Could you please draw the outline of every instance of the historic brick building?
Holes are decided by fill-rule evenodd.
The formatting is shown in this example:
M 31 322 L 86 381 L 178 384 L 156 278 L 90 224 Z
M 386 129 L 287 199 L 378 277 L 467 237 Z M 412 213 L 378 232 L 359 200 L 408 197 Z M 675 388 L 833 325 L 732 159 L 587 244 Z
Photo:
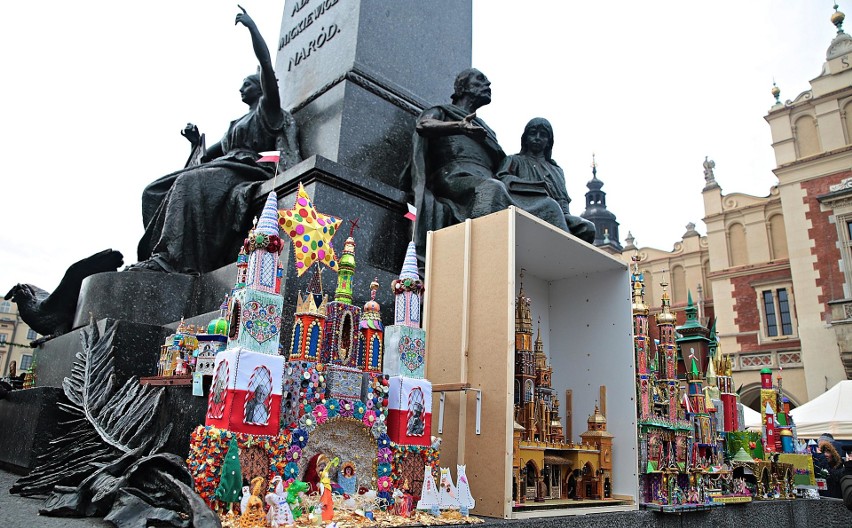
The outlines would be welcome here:
M 715 180 L 713 161 L 704 161 L 705 186 L 703 190 L 707 236 L 702 238 L 691 226 L 671 252 L 635 247 L 629 235 L 623 256 L 626 261 L 639 252 L 650 300 L 658 297 L 659 282 L 670 283 L 673 308 L 683 307 L 689 289 L 702 308 L 704 320 L 715 313 L 722 352 L 734 354 L 734 385 L 741 388 L 742 402 L 756 409 L 759 404 L 760 370 L 766 366 L 783 374 L 785 393 L 796 406 L 819 395 L 839 381 L 852 377 L 852 115 L 852 38 L 842 30 L 843 14 L 836 12 L 830 17 L 838 32 L 829 45 L 821 74 L 810 82 L 810 89 L 783 103 L 778 88 L 773 87 L 775 102 L 765 117 L 770 127 L 777 165 L 773 170 L 779 181 L 764 198 L 734 192 L 725 194 Z

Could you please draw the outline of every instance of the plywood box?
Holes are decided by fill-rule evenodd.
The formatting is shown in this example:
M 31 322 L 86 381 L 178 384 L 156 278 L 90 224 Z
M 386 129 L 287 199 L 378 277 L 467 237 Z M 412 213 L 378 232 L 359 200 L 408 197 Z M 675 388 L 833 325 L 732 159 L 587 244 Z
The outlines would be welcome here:
M 520 272 L 524 268 L 524 289 L 532 300 L 533 324 L 540 318 L 542 339 L 553 369 L 553 388 L 562 396 L 571 388 L 573 395 L 573 421 L 565 430 L 574 432 L 573 442 L 580 442 L 579 433 L 586 431 L 586 417 L 593 413 L 603 384 L 607 387 L 606 415 L 609 432 L 614 433 L 612 496 L 629 501 L 618 506 L 599 506 L 541 511 L 533 515 L 561 515 L 636 508 L 638 494 L 635 387 L 628 265 L 600 250 L 512 206 L 506 210 L 428 234 L 424 326 L 427 331 L 427 377 L 433 384 L 433 435 L 442 436 L 441 464 L 455 472 L 455 464 L 466 464 L 478 515 L 509 518 L 522 516 L 512 509 L 512 461 L 514 410 L 515 305 Z M 440 386 L 454 384 L 482 390 L 481 432 L 475 431 L 476 397 L 474 392 L 446 393 L 442 433 L 438 433 Z

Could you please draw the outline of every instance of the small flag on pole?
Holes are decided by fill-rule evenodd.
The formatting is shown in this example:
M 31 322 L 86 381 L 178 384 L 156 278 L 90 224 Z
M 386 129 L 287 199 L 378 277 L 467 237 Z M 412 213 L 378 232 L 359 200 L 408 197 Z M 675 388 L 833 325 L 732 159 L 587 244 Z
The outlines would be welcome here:
M 417 211 L 415 207 L 411 204 L 406 204 L 408 209 L 407 213 L 404 216 L 405 218 L 410 220 L 413 221 L 416 219 L 416 215 Z
M 263 162 L 268 162 L 277 163 L 280 158 L 280 151 L 269 151 L 265 152 L 260 152 L 260 158 L 256 162 L 260 163 Z

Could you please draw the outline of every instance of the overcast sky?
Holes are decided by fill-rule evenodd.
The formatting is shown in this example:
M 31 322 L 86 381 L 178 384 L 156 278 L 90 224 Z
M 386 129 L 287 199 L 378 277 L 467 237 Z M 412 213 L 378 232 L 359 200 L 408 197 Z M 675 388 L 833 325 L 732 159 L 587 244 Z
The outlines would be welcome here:
M 704 235 L 702 194 L 704 155 L 716 161 L 716 178 L 725 193 L 742 192 L 765 197 L 776 180 L 769 128 L 763 118 L 773 102 L 770 90 L 774 76 L 784 101 L 809 88 L 808 81 L 819 74 L 835 30 L 830 23 L 831 0 L 721 0 L 713 2 L 654 1 L 563 2 L 474 0 L 473 63 L 492 80 L 493 103 L 478 112 L 496 132 L 507 153 L 517 152 L 524 123 L 534 116 L 548 117 L 555 129 L 554 157 L 565 170 L 574 214 L 582 213 L 593 151 L 609 208 L 620 220 L 622 244 L 630 229 L 640 246 L 671 250 L 691 220 Z M 126 263 L 135 262 L 136 244 L 142 233 L 140 196 L 145 184 L 184 166 L 189 144 L 178 134 L 188 120 L 198 125 L 211 143 L 221 137 L 230 121 L 246 112 L 237 91 L 244 76 L 257 68 L 246 29 L 232 25 L 237 10 L 235 1 L 199 0 L 127 2 L 42 0 L 4 5 L 6 23 L 0 34 L 0 70 L 5 80 L 0 88 L 2 212 L 0 227 L 0 294 L 16 282 L 28 282 L 52 291 L 69 264 L 108 246 L 123 251 Z M 241 0 L 274 51 L 284 0 Z

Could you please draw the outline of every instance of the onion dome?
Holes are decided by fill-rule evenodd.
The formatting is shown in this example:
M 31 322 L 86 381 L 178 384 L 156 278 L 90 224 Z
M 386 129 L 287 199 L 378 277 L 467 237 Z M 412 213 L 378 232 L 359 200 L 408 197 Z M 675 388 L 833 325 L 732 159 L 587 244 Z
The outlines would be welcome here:
M 350 236 L 345 240 L 343 252 L 338 264 L 340 268 L 348 269 L 354 271 L 355 267 L 356 267 L 354 254 L 355 250 L 355 242 L 354 237 Z
M 632 295 L 632 311 L 633 315 L 648 315 L 649 311 L 649 307 L 644 301 L 644 278 L 643 274 L 639 272 L 638 264 L 641 259 L 639 256 L 632 257 L 633 263 L 633 270 L 631 278 L 632 286 L 633 290 Z
M 589 425 L 594 424 L 606 424 L 607 422 L 605 416 L 601 414 L 597 405 L 596 404 L 593 416 L 589 416 L 588 421 L 587 421 Z
M 220 307 L 219 317 L 212 320 L 208 323 L 207 332 L 209 334 L 213 334 L 227 336 L 229 328 L 229 322 L 227 317 L 228 303 L 228 296 L 226 295 L 224 300 Z
M 382 331 L 383 327 L 381 320 L 381 308 L 379 304 L 375 299 L 377 290 L 379 289 L 378 279 L 376 278 L 370 283 L 371 295 L 371 299 L 365 303 L 361 314 L 360 328 L 365 329 L 370 328 Z
M 790 429 L 786 428 L 782 428 L 779 433 L 780 436 L 785 437 L 792 437 L 793 435 L 792 431 Z
M 831 15 L 830 19 L 832 23 L 837 29 L 839 33 L 843 32 L 842 27 L 843 22 L 845 18 L 845 13 L 838 11 L 839 6 L 836 3 L 833 7 L 836 11 Z
M 770 368 L 766 367 L 765 366 L 762 370 L 761 368 L 760 374 L 772 374 L 772 370 Z
M 775 83 L 776 82 L 773 82 L 773 86 L 771 90 L 771 93 L 775 99 L 775 104 L 780 104 L 780 95 L 781 91 L 780 90 Z
M 828 61 L 848 54 L 852 48 L 852 37 L 843 31 L 842 24 L 845 18 L 845 14 L 837 10 L 839 5 L 835 4 L 834 7 L 835 11 L 831 17 L 831 21 L 837 29 L 837 34 L 830 44 L 826 54 L 826 60 Z
M 217 318 L 210 321 L 208 325 L 207 333 L 212 334 L 226 336 L 228 335 L 229 327 L 229 323 L 227 319 L 221 318 Z
M 663 292 L 661 300 L 662 304 L 662 312 L 656 315 L 656 321 L 658 325 L 667 324 L 676 324 L 676 316 L 670 310 L 671 303 L 669 295 L 666 289 L 669 283 L 664 282 L 660 283 L 663 288 Z

